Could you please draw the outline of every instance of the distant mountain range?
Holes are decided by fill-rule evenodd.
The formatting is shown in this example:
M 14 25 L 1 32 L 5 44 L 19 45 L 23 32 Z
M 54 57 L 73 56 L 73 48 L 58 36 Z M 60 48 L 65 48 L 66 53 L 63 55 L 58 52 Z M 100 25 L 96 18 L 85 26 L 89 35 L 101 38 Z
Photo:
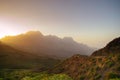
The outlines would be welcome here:
M 52 69 L 48 71 L 51 73 L 64 73 L 70 76 L 75 80 L 120 80 L 120 37 L 115 39 L 109 43 L 103 48 L 99 50 L 94 52 L 91 56 L 88 56 L 77 54 L 63 61 L 55 67 Z
M 64 56 L 64 58 L 69 57 L 75 54 L 88 55 L 89 55 L 96 49 L 91 48 L 86 45 L 79 43 L 75 42 L 71 37 L 64 37 L 63 39 L 56 37 L 58 36 L 49 35 L 45 36 L 41 33 L 38 31 L 31 31 L 27 32 L 27 33 L 14 36 L 8 36 L 1 39 L 2 42 L 8 44 L 6 45 L 12 46 L 12 47 L 17 49 L 20 50 L 27 52 L 28 52 L 40 55 L 41 56 L 47 56 L 63 58 Z

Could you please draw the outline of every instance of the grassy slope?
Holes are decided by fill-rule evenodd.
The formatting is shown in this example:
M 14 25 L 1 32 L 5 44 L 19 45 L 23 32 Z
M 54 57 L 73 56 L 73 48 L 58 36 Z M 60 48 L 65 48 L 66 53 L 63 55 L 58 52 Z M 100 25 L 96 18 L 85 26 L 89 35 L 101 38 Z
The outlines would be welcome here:
M 104 48 L 99 50 L 95 52 L 90 56 L 75 55 L 70 58 L 67 59 L 59 64 L 53 69 L 48 72 L 53 73 L 65 73 L 72 77 L 75 80 L 108 80 L 114 78 L 120 78 L 120 38 L 117 38 L 112 41 L 105 47 Z
M 67 59 L 60 64 L 56 66 L 53 70 L 54 71 L 50 70 L 50 72 L 55 73 L 65 73 L 72 77 L 75 80 L 98 80 L 102 79 L 107 80 L 110 78 L 112 78 L 112 76 L 115 77 L 120 77 L 120 55 L 112 55 L 108 57 L 89 57 L 77 55 L 78 56 L 74 56 L 68 59 Z

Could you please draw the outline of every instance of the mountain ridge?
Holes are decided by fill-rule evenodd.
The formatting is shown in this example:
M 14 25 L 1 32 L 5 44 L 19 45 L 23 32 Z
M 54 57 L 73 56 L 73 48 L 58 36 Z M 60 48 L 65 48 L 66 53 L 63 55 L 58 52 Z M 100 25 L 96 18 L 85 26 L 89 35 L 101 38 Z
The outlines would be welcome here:
M 29 31 L 31 32 L 27 32 L 27 33 L 15 36 L 9 36 L 1 39 L 2 42 L 7 44 L 15 48 L 20 49 L 20 50 L 34 53 L 42 55 L 46 54 L 45 55 L 51 56 L 55 55 L 53 56 L 64 57 L 69 57 L 73 55 L 74 54 L 80 53 L 81 54 L 90 55 L 90 52 L 91 54 L 94 50 L 94 49 L 87 46 L 83 44 L 79 43 L 78 43 L 75 41 L 70 37 L 65 37 L 62 39 L 58 37 L 53 35 L 49 35 L 45 36 L 41 33 L 38 31 Z
M 103 48 L 94 52 L 93 54 L 92 52 L 92 56 L 106 56 L 112 54 L 116 53 L 114 54 L 116 54 L 120 52 L 120 37 L 119 37 L 117 38 L 116 38 L 111 41 Z

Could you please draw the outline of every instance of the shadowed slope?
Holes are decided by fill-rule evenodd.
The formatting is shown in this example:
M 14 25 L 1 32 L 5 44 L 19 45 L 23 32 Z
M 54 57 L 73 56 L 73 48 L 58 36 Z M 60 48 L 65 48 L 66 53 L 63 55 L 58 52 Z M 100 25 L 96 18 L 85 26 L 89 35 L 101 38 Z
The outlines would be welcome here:
M 56 63 L 60 61 L 58 60 L 47 57 L 40 56 L 30 53 L 21 51 L 13 48 L 7 45 L 0 42 L 0 68 L 15 68 L 13 69 L 18 68 L 23 68 L 21 69 L 28 68 L 49 68 L 56 64 Z

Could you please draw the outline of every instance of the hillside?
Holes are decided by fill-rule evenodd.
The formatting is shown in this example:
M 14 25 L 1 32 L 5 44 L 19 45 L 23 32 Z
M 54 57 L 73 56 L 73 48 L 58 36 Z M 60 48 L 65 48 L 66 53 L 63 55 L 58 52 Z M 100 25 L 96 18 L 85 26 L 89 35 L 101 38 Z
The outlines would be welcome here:
M 12 48 L 2 43 L 0 43 L 0 58 L 0 68 L 13 68 L 14 70 L 9 69 L 7 70 L 1 69 L 0 74 L 1 78 L 4 79 L 8 78 L 10 80 L 36 80 L 41 79 L 39 80 L 45 79 L 50 80 L 54 80 L 58 79 L 63 80 L 120 80 L 120 51 L 119 53 L 120 44 L 119 46 L 120 38 L 117 38 L 110 42 L 103 48 L 94 52 L 91 56 L 82 55 L 78 54 L 74 55 L 71 57 L 66 59 L 61 62 L 58 60 L 46 57 L 35 55 L 37 54 L 26 53 Z M 103 54 L 101 51 L 102 49 L 104 52 Z M 22 69 L 20 68 L 24 69 L 25 70 L 20 70 Z M 14 69 L 18 68 L 17 69 L 17 70 Z M 20 69 L 18 69 L 19 67 Z M 28 69 L 29 67 L 29 71 Z
M 59 62 L 59 60 L 50 58 L 48 57 L 40 56 L 30 53 L 21 51 L 13 48 L 1 42 L 0 43 L 0 69 L 3 68 L 11 68 L 15 69 L 20 68 L 20 69 L 31 68 L 37 68 L 35 69 L 44 68 L 50 68 L 54 65 Z
M 114 80 L 116 78 L 120 78 L 120 48 L 119 41 L 120 43 L 120 38 L 117 38 L 115 39 L 109 43 L 108 43 L 106 47 L 97 51 L 97 53 L 95 52 L 90 56 L 78 55 L 80 54 L 75 55 L 70 58 L 67 59 L 63 61 L 59 64 L 53 69 L 49 70 L 50 73 L 64 73 L 70 76 L 75 80 L 108 80 L 112 79 Z M 103 50 L 104 52 L 100 51 Z
M 105 47 L 99 50 L 94 52 L 92 55 L 93 56 L 106 56 L 112 54 L 118 54 L 116 53 L 120 54 L 120 37 L 118 38 L 117 38 L 108 43 Z
M 35 53 L 39 55 L 46 55 L 50 56 L 55 57 L 55 56 L 60 58 L 61 57 L 69 57 L 73 55 L 79 53 L 77 54 L 81 53 L 79 54 L 90 55 L 94 50 L 94 49 L 87 46 L 83 44 L 75 42 L 71 37 L 64 37 L 63 39 L 56 37 L 58 36 L 49 35 L 45 36 L 41 33 L 38 31 L 30 31 L 24 34 L 22 34 L 15 36 L 8 36 L 4 38 L 1 39 L 1 41 L 13 47 L 23 51 Z

